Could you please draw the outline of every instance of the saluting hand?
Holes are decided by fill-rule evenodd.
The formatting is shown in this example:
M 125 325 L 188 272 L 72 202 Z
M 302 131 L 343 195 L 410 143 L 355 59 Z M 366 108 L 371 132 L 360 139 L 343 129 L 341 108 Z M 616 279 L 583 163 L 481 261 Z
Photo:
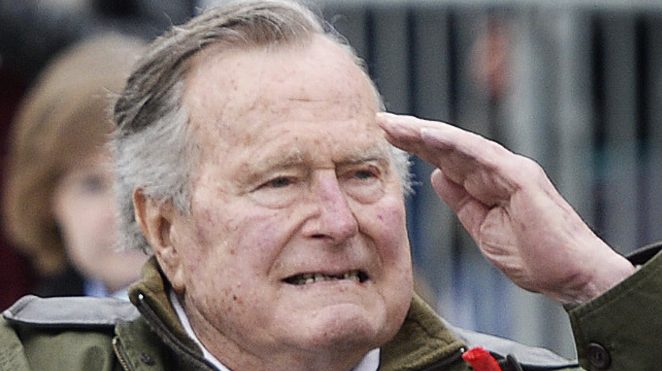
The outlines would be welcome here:
M 531 159 L 515 154 L 493 141 L 444 123 L 385 113 L 377 113 L 377 121 L 386 132 L 386 137 L 393 145 L 418 156 L 438 168 L 432 173 L 432 187 L 454 212 L 477 244 L 485 257 L 522 288 L 541 293 L 563 303 L 580 303 L 595 298 L 634 272 L 634 267 L 623 257 L 614 251 L 593 233 L 568 203 L 562 198 L 539 165 Z

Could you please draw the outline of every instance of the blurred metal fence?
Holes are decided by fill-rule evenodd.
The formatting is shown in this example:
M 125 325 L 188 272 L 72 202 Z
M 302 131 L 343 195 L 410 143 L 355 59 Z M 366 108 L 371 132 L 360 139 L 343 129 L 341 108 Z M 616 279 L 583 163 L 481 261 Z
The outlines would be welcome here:
M 624 254 L 644 244 L 662 238 L 662 170 L 662 123 L 662 1 L 333 1 L 319 1 L 323 14 L 350 42 L 366 62 L 383 95 L 390 111 L 447 121 L 497 140 L 507 147 L 537 160 L 546 170 L 554 183 L 597 233 Z M 539 296 L 518 290 L 485 262 L 448 209 L 439 202 L 427 182 L 431 168 L 417 161 L 414 170 L 421 184 L 408 204 L 411 239 L 415 264 L 435 289 L 441 313 L 454 323 L 506 336 L 531 344 L 547 346 L 569 357 L 574 354 L 568 323 L 562 309 Z

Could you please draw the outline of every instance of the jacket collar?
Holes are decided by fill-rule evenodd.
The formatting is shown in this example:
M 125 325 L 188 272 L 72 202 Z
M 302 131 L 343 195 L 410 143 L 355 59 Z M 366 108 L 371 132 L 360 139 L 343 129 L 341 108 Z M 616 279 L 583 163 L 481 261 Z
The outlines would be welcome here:
M 204 364 L 202 352 L 195 342 L 186 334 L 169 299 L 170 285 L 153 255 L 142 268 L 142 279 L 134 284 L 129 289 L 129 299 L 138 310 L 151 329 L 175 352 L 186 358 L 198 360 Z
M 446 327 L 441 319 L 418 295 L 414 295 L 409 311 L 403 324 L 396 336 L 382 347 L 380 365 L 380 370 L 414 370 L 427 368 L 432 365 L 453 363 L 460 359 L 464 344 Z

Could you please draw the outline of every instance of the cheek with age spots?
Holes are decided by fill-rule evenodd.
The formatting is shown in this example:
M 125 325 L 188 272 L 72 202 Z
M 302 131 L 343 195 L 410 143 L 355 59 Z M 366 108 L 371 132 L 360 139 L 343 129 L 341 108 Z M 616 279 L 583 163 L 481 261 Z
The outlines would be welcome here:
M 401 201 L 392 197 L 386 196 L 379 208 L 371 215 L 367 215 L 363 223 L 372 225 L 371 230 L 381 232 L 374 232 L 380 234 L 381 238 L 388 239 L 396 243 L 399 247 L 399 243 L 407 241 L 407 234 L 406 227 L 404 206 Z

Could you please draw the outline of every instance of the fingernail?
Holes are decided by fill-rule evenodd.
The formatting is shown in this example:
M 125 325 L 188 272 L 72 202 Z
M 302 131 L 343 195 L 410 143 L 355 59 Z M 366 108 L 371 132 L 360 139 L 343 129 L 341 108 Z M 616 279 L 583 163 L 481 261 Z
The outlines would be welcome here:
M 389 114 L 386 112 L 377 112 L 376 115 L 377 121 L 380 122 L 390 122 L 390 114 Z
M 378 113 L 376 123 L 381 127 L 386 130 L 387 129 L 394 129 L 394 124 L 393 122 L 387 113 Z

